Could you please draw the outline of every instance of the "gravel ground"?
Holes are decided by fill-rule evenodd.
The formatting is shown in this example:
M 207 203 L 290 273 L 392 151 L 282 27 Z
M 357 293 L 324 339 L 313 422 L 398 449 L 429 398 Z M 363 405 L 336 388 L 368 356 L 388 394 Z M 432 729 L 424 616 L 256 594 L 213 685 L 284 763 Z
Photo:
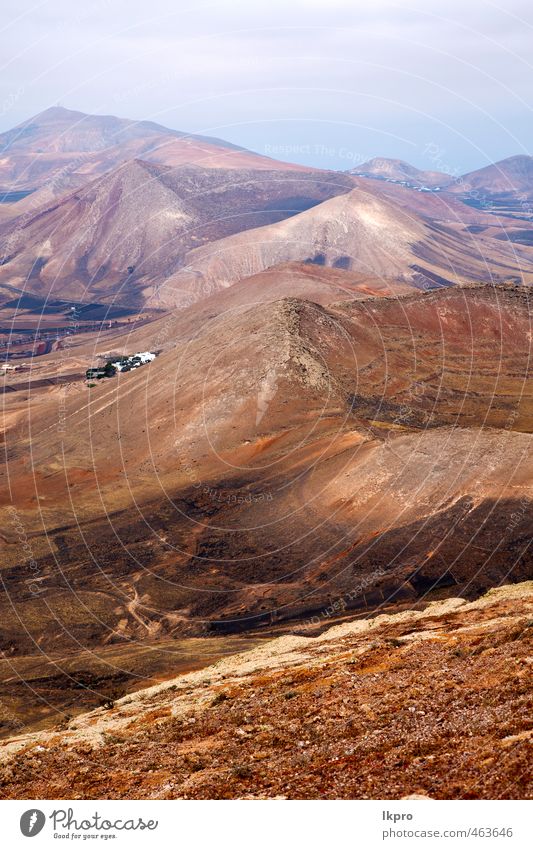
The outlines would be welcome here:
M 531 637 L 533 621 L 533 581 L 496 589 L 472 604 L 456 599 L 435 603 L 422 612 L 412 611 L 339 625 L 316 638 L 284 637 L 201 670 L 124 698 L 112 706 L 76 718 L 66 727 L 4 741 L 0 749 L 0 791 L 3 798 L 160 798 L 397 798 L 417 793 L 434 798 L 531 798 L 532 750 Z

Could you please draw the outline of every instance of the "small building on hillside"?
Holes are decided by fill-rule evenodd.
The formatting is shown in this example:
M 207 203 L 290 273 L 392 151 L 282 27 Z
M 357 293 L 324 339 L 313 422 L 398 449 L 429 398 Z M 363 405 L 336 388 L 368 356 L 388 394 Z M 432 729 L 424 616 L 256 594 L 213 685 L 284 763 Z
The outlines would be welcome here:
M 108 363 L 103 367 L 98 367 L 90 368 L 86 370 L 86 380 L 95 379 L 100 380 L 98 379 L 113 377 L 116 373 L 116 368 L 112 364 Z
M 156 358 L 156 354 L 148 351 L 134 354 L 135 355 L 117 357 L 109 361 L 119 372 L 129 371 L 139 367 L 150 362 Z
M 139 367 L 150 362 L 156 358 L 156 354 L 148 351 L 127 356 L 125 355 L 113 357 L 106 362 L 105 366 L 101 367 L 95 367 L 87 369 L 86 374 L 86 379 L 100 379 L 106 377 L 112 377 L 118 372 L 126 372 Z

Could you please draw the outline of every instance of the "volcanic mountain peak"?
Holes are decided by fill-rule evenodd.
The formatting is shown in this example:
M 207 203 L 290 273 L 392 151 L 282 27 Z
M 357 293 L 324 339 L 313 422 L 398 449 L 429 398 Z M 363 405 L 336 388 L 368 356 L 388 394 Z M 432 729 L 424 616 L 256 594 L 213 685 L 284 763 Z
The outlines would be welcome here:
M 17 126 L 23 127 L 26 123 L 37 124 L 35 123 L 44 124 L 55 123 L 68 120 L 71 122 L 85 118 L 87 114 L 78 110 L 74 110 L 63 107 L 59 105 L 46 108 L 33 117 Z
M 189 138 L 214 143 L 220 146 L 239 151 L 246 151 L 243 147 L 224 140 L 208 136 L 184 132 L 167 127 L 154 121 L 120 118 L 110 114 L 103 115 L 86 113 L 59 106 L 54 106 L 47 109 L 18 126 L 23 127 L 27 125 L 38 127 L 52 126 L 55 130 L 63 126 L 67 131 L 71 128 L 78 128 L 79 136 L 82 142 L 87 128 L 99 129 L 107 142 L 119 144 L 132 137 L 153 133 L 176 138 Z
M 525 154 L 518 154 L 495 162 L 494 167 L 499 169 L 517 173 L 526 173 L 530 175 L 533 171 L 533 157 Z
M 355 175 L 367 176 L 397 182 L 406 182 L 414 186 L 423 186 L 430 187 L 447 185 L 451 179 L 450 175 L 440 172 L 421 170 L 400 159 L 395 159 L 376 157 L 349 172 Z
M 72 196 L 92 199 L 107 192 L 110 202 L 113 202 L 114 189 L 118 182 L 125 188 L 133 189 L 141 187 L 145 188 L 155 181 L 165 188 L 159 178 L 170 170 L 166 167 L 147 162 L 139 158 L 135 158 L 125 162 L 103 177 L 98 178 L 76 192 Z
M 0 600 L 5 644 L 22 656 L 39 636 L 39 649 L 66 652 L 82 637 L 92 646 L 209 629 L 228 631 L 318 613 L 336 598 L 351 599 L 349 606 L 360 610 L 396 600 L 413 601 L 430 589 L 472 594 L 503 579 L 521 580 L 530 572 L 531 557 L 523 545 L 531 536 L 532 390 L 528 379 L 530 314 L 527 295 L 522 289 L 458 288 L 323 307 L 291 297 L 272 303 L 210 311 L 193 329 L 185 312 L 114 337 L 75 343 L 70 354 L 85 366 L 112 344 L 124 351 L 164 349 L 152 364 L 87 389 L 80 380 L 63 396 L 49 385 L 27 412 L 10 392 L 12 418 L 5 435 L 13 498 L 48 590 L 42 599 L 31 597 L 27 587 L 27 562 L 5 504 L 4 581 L 9 581 L 10 599 Z M 55 558 L 71 569 L 76 594 L 64 586 Z M 61 368 L 64 351 L 48 355 L 49 369 Z M 61 397 L 63 429 L 57 428 L 57 405 Z M 21 620 L 7 614 L 15 601 Z M 31 620 L 30 635 L 20 627 Z M 32 468 L 26 463 L 31 444 Z
M 358 271 L 376 277 L 399 278 L 398 267 L 408 265 L 409 245 L 423 237 L 423 223 L 409 216 L 394 204 L 374 197 L 358 188 L 348 193 L 324 202 L 304 212 L 275 224 L 242 232 L 189 251 L 185 258 L 185 267 L 167 280 L 157 294 L 163 304 L 176 304 L 186 291 L 193 301 L 212 294 L 240 280 L 285 262 L 302 261 Z

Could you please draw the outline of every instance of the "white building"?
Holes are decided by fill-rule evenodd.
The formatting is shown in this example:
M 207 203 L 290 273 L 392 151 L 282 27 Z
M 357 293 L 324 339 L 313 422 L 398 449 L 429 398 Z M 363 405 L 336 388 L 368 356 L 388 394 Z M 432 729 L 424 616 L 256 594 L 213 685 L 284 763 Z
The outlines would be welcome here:
M 152 361 L 156 358 L 156 354 L 148 351 L 137 353 L 124 358 L 118 358 L 111 361 L 115 367 L 119 372 L 124 371 L 129 371 L 139 367 Z

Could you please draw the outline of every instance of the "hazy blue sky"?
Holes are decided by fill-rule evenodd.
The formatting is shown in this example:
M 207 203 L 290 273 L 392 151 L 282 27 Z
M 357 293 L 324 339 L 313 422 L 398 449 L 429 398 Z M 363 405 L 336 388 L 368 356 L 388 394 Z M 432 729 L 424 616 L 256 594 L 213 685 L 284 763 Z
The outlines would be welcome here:
M 273 0 L 259 3 L 224 0 L 216 3 L 148 0 L 54 0 L 34 3 L 23 0 L 6 0 L 2 3 L 0 101 L 0 129 L 6 129 L 55 103 L 84 111 L 155 120 L 181 130 L 211 134 L 281 158 L 325 167 L 349 168 L 374 155 L 404 158 L 419 166 L 461 172 L 516 153 L 531 153 L 531 101 L 533 90 L 533 8 L 530 0 L 465 0 L 394 2 L 347 0 Z

